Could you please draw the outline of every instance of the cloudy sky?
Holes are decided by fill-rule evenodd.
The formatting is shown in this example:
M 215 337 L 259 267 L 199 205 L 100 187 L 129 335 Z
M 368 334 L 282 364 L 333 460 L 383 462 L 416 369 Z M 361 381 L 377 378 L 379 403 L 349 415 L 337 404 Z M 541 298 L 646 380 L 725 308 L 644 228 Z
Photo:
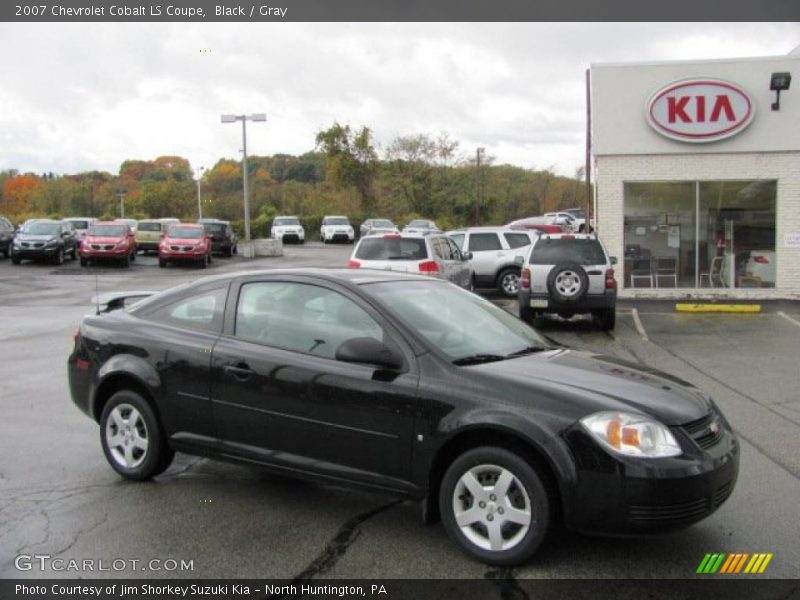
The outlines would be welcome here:
M 393 24 L 208 23 L 202 24 L 4 24 L 0 24 L 0 50 L 4 56 L 0 89 L 0 170 L 69 173 L 95 169 L 117 173 L 122 160 L 180 154 L 195 166 L 211 167 L 220 158 L 239 158 L 241 125 L 220 123 L 220 114 L 266 112 L 269 122 L 248 125 L 248 154 L 302 153 L 313 149 L 315 133 L 335 122 L 372 128 L 380 151 L 399 135 L 445 132 L 460 142 L 460 153 L 472 155 L 482 145 L 496 161 L 531 168 L 552 167 L 568 176 L 583 162 L 584 126 L 584 71 L 591 63 L 785 55 L 800 44 L 800 23 L 580 24 Z

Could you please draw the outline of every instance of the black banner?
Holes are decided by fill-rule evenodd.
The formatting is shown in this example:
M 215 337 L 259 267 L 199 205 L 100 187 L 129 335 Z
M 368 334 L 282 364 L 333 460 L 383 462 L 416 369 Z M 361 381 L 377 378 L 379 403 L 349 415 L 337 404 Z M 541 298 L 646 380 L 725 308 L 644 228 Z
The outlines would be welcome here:
M 158 2 L 143 0 L 14 0 L 0 3 L 0 20 L 15 22 L 283 22 L 455 22 L 568 21 L 610 22 L 615 21 L 659 21 L 682 22 L 715 21 L 800 21 L 800 2 L 793 0 L 702 0 L 643 1 L 639 0 L 293 0 L 182 0 Z
M 548 600 L 607 598 L 618 600 L 702 599 L 707 600 L 746 598 L 750 600 L 770 600 L 795 597 L 800 593 L 800 582 L 795 580 L 743 579 L 726 578 L 679 580 L 644 579 L 640 580 L 519 580 L 502 576 L 495 578 L 472 580 L 273 580 L 38 580 L 0 580 L 0 597 L 4 600 L 113 600 L 174 600 L 182 598 L 212 600 L 285 600 L 300 598 L 320 600 L 359 599 L 384 600 L 445 600 L 449 599 Z

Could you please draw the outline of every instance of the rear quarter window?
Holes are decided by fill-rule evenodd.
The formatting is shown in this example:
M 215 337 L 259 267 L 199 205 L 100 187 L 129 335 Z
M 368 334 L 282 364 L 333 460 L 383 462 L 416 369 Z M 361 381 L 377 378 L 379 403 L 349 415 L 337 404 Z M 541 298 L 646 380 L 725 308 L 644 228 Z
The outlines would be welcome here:
M 605 253 L 599 241 L 595 240 L 575 239 L 543 239 L 538 241 L 532 249 L 530 263 L 536 265 L 555 265 L 565 263 L 576 263 L 584 266 L 606 264 L 606 258 Z
M 469 250 L 475 252 L 497 250 L 501 250 L 502 248 L 498 235 L 495 233 L 472 233 L 469 238 Z
M 523 247 L 531 243 L 530 237 L 524 233 L 505 233 L 504 236 L 510 248 L 513 249 Z

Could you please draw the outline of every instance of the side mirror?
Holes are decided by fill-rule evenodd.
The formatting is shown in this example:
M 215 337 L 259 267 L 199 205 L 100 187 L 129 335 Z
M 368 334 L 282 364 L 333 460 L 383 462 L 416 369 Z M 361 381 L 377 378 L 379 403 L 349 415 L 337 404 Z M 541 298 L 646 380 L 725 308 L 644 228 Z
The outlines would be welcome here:
M 610 262 L 612 265 L 616 265 L 618 262 L 618 261 L 617 257 L 613 256 L 610 257 Z
M 462 259 L 463 261 L 467 261 L 472 260 L 473 256 L 473 253 L 468 251 L 462 253 Z
M 377 366 L 392 370 L 399 370 L 403 365 L 403 359 L 381 342 L 371 337 L 362 337 L 358 338 L 352 338 L 342 343 L 335 352 L 335 359 L 344 362 L 365 364 Z

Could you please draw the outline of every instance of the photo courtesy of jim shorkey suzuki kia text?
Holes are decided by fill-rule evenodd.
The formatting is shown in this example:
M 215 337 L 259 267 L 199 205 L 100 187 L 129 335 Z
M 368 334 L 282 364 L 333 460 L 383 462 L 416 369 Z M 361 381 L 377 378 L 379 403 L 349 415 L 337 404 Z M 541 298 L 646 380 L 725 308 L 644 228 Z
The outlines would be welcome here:
M 48 594 L 55 596 L 126 597 L 181 597 L 210 596 L 219 597 L 238 596 L 249 597 L 253 594 L 263 594 L 268 597 L 305 596 L 313 595 L 342 597 L 351 596 L 364 597 L 368 596 L 389 597 L 389 589 L 384 584 L 356 585 L 339 585 L 307 583 L 303 584 L 287 584 L 279 585 L 266 583 L 262 585 L 230 584 L 214 584 L 210 585 L 192 584 L 125 584 L 99 585 L 63 584 L 36 585 L 15 584 L 15 596 L 44 596 Z

